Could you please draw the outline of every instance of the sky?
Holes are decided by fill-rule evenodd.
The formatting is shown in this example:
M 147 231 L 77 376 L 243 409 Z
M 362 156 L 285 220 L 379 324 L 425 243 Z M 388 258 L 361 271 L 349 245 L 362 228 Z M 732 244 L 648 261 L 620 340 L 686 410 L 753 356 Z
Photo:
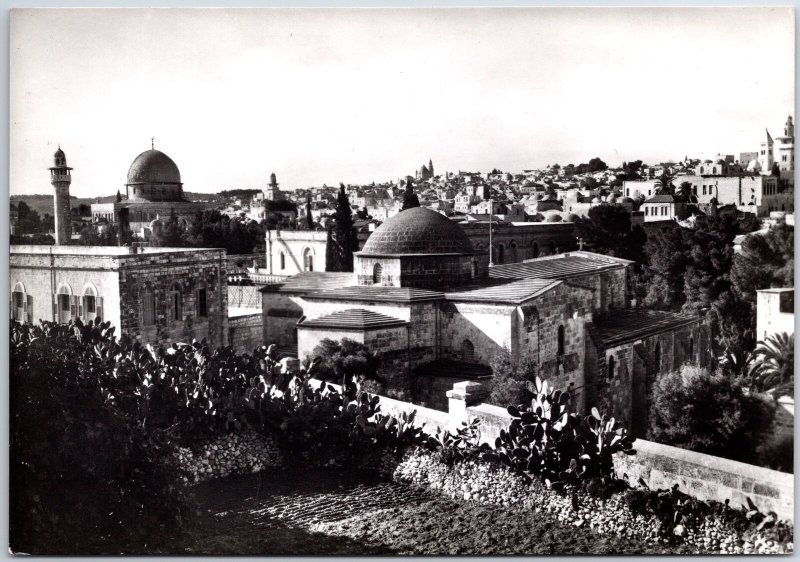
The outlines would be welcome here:
M 637 159 L 653 162 L 757 150 L 766 130 L 780 137 L 787 115 L 794 113 L 794 23 L 792 8 L 705 8 L 339 9 L 20 9 L 11 12 L 10 65 L 10 194 L 51 193 L 48 168 L 59 143 L 73 169 L 72 196 L 93 197 L 123 192 L 128 168 L 136 156 L 153 145 L 177 162 L 186 191 L 209 192 L 237 188 L 263 188 L 274 171 L 282 189 L 397 180 L 432 159 L 436 171 L 517 171 L 554 164 L 581 163 L 598 156 L 611 165 Z

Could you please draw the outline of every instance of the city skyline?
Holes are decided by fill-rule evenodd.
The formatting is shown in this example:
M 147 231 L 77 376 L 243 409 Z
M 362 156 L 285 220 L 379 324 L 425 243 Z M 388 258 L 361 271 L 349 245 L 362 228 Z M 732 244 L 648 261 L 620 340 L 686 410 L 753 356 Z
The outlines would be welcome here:
M 96 197 L 122 191 L 130 162 L 155 139 L 155 147 L 171 156 L 180 168 L 185 190 L 195 192 L 264 187 L 273 171 L 284 189 L 390 180 L 409 174 L 430 158 L 438 171 L 540 168 L 556 162 L 577 164 L 598 156 L 612 166 L 627 160 L 663 161 L 756 151 L 766 128 L 779 137 L 787 115 L 794 113 L 793 13 L 784 8 L 534 9 L 333 10 L 329 9 L 145 10 L 15 10 L 12 16 L 10 194 L 50 193 L 46 169 L 59 142 L 75 170 L 72 191 L 78 197 Z M 754 41 L 742 41 L 741 28 L 744 17 Z

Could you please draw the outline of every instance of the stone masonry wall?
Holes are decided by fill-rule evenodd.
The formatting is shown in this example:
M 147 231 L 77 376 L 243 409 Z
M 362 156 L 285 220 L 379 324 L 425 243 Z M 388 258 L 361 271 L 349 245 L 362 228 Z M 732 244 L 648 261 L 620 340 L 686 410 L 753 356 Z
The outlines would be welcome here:
M 228 345 L 227 278 L 225 268 L 224 250 L 198 250 L 193 252 L 157 254 L 137 254 L 124 257 L 120 273 L 121 331 L 142 342 L 167 344 L 174 342 L 187 342 L 206 338 L 212 347 Z M 144 326 L 142 296 L 146 289 L 154 291 L 156 319 L 155 325 Z M 182 319 L 172 320 L 170 316 L 171 299 L 170 290 L 178 286 L 182 301 Z M 197 307 L 198 289 L 203 283 L 206 288 L 207 316 L 199 317 Z
M 252 354 L 253 350 L 260 346 L 265 344 L 263 337 L 263 323 L 261 311 L 257 313 L 240 316 L 228 317 L 228 328 L 229 332 L 228 341 L 230 346 L 239 353 L 247 353 Z

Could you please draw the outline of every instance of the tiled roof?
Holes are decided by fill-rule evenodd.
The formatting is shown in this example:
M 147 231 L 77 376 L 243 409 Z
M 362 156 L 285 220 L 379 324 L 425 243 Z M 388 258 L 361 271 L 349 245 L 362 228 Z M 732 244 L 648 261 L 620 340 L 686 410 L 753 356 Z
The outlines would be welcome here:
M 293 276 L 280 283 L 269 284 L 260 289 L 263 292 L 280 292 L 303 293 L 343 287 L 356 283 L 353 273 L 345 272 L 304 272 Z
M 445 296 L 441 292 L 410 288 L 390 287 L 374 285 L 366 286 L 351 286 L 319 291 L 305 295 L 306 299 L 361 301 L 407 302 L 416 302 L 441 299 Z
M 604 345 L 608 347 L 673 329 L 677 327 L 699 321 L 696 317 L 687 315 L 663 311 L 643 309 L 632 309 L 611 312 L 609 316 L 598 319 L 595 323 L 596 330 Z
M 463 302 L 478 302 L 518 304 L 543 293 L 558 285 L 562 282 L 549 279 L 522 279 L 522 280 L 499 284 L 491 286 L 446 293 L 445 297 L 449 300 Z
M 565 255 L 552 258 L 535 259 L 513 264 L 501 265 L 496 265 L 489 269 L 489 276 L 493 278 L 526 279 L 536 278 L 541 279 L 561 279 L 619 268 L 625 266 L 623 261 L 603 260 L 577 255 Z
M 339 328 L 362 329 L 381 328 L 407 325 L 408 322 L 369 310 L 359 309 L 348 309 L 346 310 L 338 311 L 328 315 L 300 322 L 299 327 L 324 328 Z
M 655 195 L 647 199 L 644 203 L 669 203 L 678 202 L 678 200 L 675 196 L 666 194 L 658 194 L 660 195 Z
M 493 374 L 490 367 L 484 365 L 464 362 L 452 359 L 439 359 L 431 362 L 420 365 L 414 369 L 414 374 L 418 376 L 452 377 L 464 380 L 477 379 L 489 377 Z

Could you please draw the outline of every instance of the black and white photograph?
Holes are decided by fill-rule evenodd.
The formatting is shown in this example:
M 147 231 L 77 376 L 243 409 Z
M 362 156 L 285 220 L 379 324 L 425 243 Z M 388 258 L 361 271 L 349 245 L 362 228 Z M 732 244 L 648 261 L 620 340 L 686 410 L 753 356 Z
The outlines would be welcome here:
M 8 266 L 9 338 L 8 551 L 13 555 L 346 556 L 792 554 L 794 527 L 794 358 L 795 10 L 792 6 L 516 7 L 13 8 L 9 11 Z

